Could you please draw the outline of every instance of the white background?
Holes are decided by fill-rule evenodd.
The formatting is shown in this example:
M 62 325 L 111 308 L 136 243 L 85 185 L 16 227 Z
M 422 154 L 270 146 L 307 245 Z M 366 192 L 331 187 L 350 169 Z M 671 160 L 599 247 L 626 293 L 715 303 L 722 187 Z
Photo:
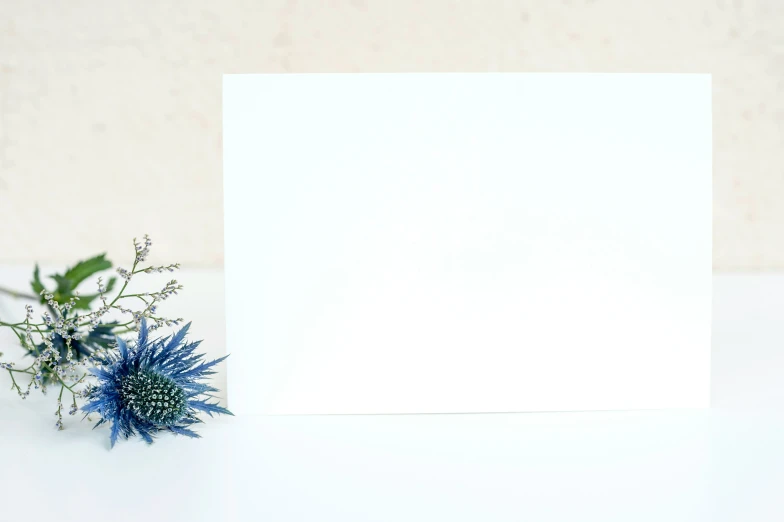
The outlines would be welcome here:
M 0 224 L 0 261 L 72 263 L 80 257 L 108 250 L 111 259 L 122 260 L 129 239 L 149 232 L 163 257 L 190 266 L 223 267 L 221 77 L 223 73 L 392 72 L 614 72 L 709 73 L 713 74 L 714 154 L 714 266 L 718 271 L 784 269 L 784 205 L 780 205 L 784 189 L 784 2 L 777 0 L 603 0 L 599 1 L 371 0 L 296 1 L 292 0 L 190 0 L 185 10 L 180 0 L 83 0 L 69 2 L 4 0 L 0 9 Z M 56 221 L 43 207 L 56 201 L 77 204 L 80 211 L 59 212 Z
M 703 75 L 450 74 L 446 75 L 230 75 L 225 78 L 224 107 L 228 350 L 232 353 L 229 384 L 234 408 L 241 413 L 401 413 L 617 409 L 707 405 L 709 388 L 711 241 L 711 156 L 710 77 Z
M 81 521 L 103 520 L 108 514 L 117 522 L 161 521 L 390 522 L 518 522 L 525 519 L 546 522 L 780 522 L 784 517 L 781 492 L 784 487 L 784 349 L 781 312 L 784 308 L 784 279 L 780 276 L 722 276 L 715 277 L 712 408 L 708 409 L 562 413 L 360 416 L 242 416 L 216 419 L 198 427 L 204 439 L 196 440 L 163 436 L 150 448 L 137 438 L 108 450 L 108 429 L 91 430 L 92 424 L 68 417 L 66 432 L 54 430 L 53 399 L 33 395 L 26 402 L 9 392 L 7 373 L 0 373 L 0 500 L 0 522 L 16 522 L 34 515 L 42 520 Z M 181 274 L 197 296 L 206 295 L 214 283 L 197 284 L 188 272 Z M 205 317 L 201 331 L 212 336 L 221 327 Z M 208 309 L 210 299 L 198 297 L 189 302 Z M 0 281 L 9 284 L 5 271 L 0 267 Z

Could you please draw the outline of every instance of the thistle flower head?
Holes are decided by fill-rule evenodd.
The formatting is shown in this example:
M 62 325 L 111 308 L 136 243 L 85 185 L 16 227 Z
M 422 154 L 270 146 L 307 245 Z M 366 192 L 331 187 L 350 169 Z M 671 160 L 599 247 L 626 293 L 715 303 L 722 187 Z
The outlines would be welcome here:
M 202 421 L 197 416 L 198 412 L 225 414 L 232 414 L 210 399 L 217 390 L 203 382 L 207 377 L 214 374 L 213 367 L 226 357 L 204 362 L 204 355 L 195 352 L 201 342 L 185 342 L 190 323 L 170 337 L 150 339 L 146 321 L 142 320 L 136 342 L 130 346 L 123 339 L 117 338 L 117 348 L 103 355 L 93 357 L 101 364 L 90 371 L 98 378 L 98 383 L 86 391 L 87 402 L 81 409 L 86 413 L 97 413 L 101 417 L 96 426 L 106 423 L 112 423 L 110 439 L 113 447 L 120 435 L 126 439 L 137 434 L 151 444 L 156 433 L 167 431 L 191 437 L 199 437 L 189 426 Z

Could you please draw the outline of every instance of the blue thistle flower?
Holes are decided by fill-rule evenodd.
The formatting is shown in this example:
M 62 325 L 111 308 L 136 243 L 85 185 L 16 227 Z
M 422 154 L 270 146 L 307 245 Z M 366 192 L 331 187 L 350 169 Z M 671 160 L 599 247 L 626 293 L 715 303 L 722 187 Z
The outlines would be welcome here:
M 154 434 L 165 431 L 190 437 L 200 437 L 189 427 L 202 421 L 197 417 L 197 412 L 232 415 L 230 411 L 209 400 L 218 390 L 204 383 L 205 378 L 213 374 L 212 367 L 223 361 L 226 357 L 207 362 L 203 361 L 204 355 L 194 353 L 200 342 L 184 342 L 190 323 L 169 338 L 149 339 L 146 321 L 142 320 L 137 341 L 132 347 L 118 337 L 116 350 L 95 358 L 103 365 L 90 370 L 99 380 L 98 384 L 90 387 L 86 393 L 88 401 L 81 409 L 86 413 L 97 413 L 101 417 L 96 426 L 112 422 L 110 439 L 112 448 L 121 434 L 126 439 L 138 434 L 148 443 L 152 443 Z

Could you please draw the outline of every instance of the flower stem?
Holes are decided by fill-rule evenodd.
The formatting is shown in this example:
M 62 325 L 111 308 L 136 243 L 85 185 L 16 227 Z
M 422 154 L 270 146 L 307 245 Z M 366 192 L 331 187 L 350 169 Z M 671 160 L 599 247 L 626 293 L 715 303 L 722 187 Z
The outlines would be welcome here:
M 14 379 L 13 371 L 9 367 L 8 371 L 12 381 L 12 390 L 15 389 L 21 394 L 21 389 L 16 382 L 15 377 Z
M 0 294 L 5 294 L 10 296 L 14 298 L 20 298 L 32 300 L 38 300 L 38 297 L 31 294 L 26 294 L 28 293 L 16 291 L 5 287 L 0 286 Z
M 108 306 L 111 308 L 122 296 L 130 281 L 130 278 L 125 280 L 125 281 L 117 296 L 111 302 Z M 135 274 L 135 270 L 137 266 L 138 262 L 138 256 L 133 264 L 131 271 L 131 275 Z

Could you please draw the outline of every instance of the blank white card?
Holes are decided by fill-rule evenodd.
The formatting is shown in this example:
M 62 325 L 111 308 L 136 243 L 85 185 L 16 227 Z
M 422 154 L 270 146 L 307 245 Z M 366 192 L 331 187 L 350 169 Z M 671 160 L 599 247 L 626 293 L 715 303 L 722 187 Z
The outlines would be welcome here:
M 711 83 L 709 75 L 641 74 L 321 74 L 313 75 L 226 75 L 224 81 L 225 244 L 230 406 L 240 414 L 320 414 L 555 411 L 708 406 L 709 402 L 711 293 Z

